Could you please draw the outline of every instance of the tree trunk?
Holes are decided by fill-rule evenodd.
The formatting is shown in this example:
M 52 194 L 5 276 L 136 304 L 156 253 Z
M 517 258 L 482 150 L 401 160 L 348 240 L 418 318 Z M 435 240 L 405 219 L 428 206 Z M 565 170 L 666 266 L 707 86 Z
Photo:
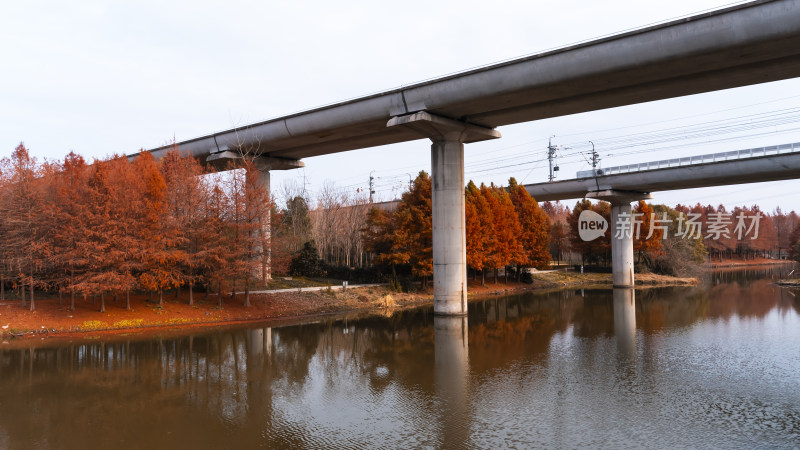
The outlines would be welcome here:
M 245 278 L 244 297 L 244 306 L 246 307 L 250 307 L 251 305 L 249 295 L 250 273 L 249 269 Z
M 190 306 L 193 305 L 193 283 L 191 280 L 189 283 L 189 299 L 188 303 Z
M 105 294 L 103 293 L 101 293 L 100 298 L 101 302 L 100 303 L 100 311 L 101 313 L 105 313 L 105 304 L 104 300 L 105 298 Z
M 129 311 L 131 310 L 130 301 L 130 289 L 126 289 L 126 310 Z
M 31 275 L 30 280 L 30 310 L 31 312 L 35 311 L 34 290 L 33 278 Z
M 75 302 L 74 281 L 74 270 L 70 264 L 70 295 L 71 299 L 70 308 L 70 312 L 74 312 L 75 310 Z
M 481 269 L 481 286 L 484 287 L 486 286 L 485 281 L 485 268 L 483 269 Z
M 60 307 L 63 306 L 63 288 L 61 287 L 60 286 L 58 290 L 59 300 L 59 305 Z
M 161 289 L 159 289 L 159 306 L 163 307 L 163 290 Z
M 493 270 L 494 274 L 494 283 L 497 284 L 498 284 L 498 268 L 494 268 Z

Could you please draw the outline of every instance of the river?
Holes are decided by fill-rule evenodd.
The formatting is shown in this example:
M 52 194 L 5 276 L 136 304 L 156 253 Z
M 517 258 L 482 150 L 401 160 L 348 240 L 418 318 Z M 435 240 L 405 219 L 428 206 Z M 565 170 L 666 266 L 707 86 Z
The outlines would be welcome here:
M 236 328 L 169 338 L 119 337 L 107 340 L 31 341 L 24 348 L 6 343 L 0 349 L 0 448 L 105 448 L 109 449 L 345 447 L 350 448 L 445 447 L 449 448 L 544 447 L 696 447 L 800 447 L 800 297 L 771 283 L 784 268 L 709 273 L 701 286 L 631 290 L 567 290 L 490 298 L 470 303 L 468 318 L 435 318 L 430 307 L 362 319 L 332 318 L 295 326 Z

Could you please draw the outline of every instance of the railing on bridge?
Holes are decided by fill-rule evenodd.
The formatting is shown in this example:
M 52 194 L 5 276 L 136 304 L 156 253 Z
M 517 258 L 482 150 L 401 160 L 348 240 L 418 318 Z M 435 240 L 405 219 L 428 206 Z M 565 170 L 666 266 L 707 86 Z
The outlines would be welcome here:
M 724 152 L 656 161 L 597 169 L 597 175 L 609 175 L 667 168 L 709 163 L 732 160 L 774 155 L 789 153 L 800 151 L 800 142 L 794 143 Z M 578 171 L 576 178 L 585 178 L 595 176 L 594 170 L 587 170 L 585 171 Z

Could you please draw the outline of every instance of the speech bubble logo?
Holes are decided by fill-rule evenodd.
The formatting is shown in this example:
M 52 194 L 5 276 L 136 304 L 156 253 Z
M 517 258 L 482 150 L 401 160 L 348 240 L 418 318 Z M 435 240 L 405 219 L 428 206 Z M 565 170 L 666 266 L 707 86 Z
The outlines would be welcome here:
M 579 214 L 578 225 L 578 230 L 580 238 L 585 241 L 591 241 L 601 236 L 603 236 L 608 228 L 608 223 L 604 217 L 594 211 L 588 210 L 584 210 Z

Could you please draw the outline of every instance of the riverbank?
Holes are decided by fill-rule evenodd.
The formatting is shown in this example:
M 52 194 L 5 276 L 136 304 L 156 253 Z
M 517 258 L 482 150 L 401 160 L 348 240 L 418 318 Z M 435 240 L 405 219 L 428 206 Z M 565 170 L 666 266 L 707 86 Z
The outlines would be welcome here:
M 789 265 L 797 263 L 792 260 L 769 259 L 765 258 L 756 258 L 747 260 L 734 259 L 712 262 L 709 264 L 710 268 L 733 268 L 754 266 L 777 265 Z
M 61 337 L 68 338 L 116 334 L 147 333 L 163 333 L 186 328 L 209 328 L 253 322 L 268 322 L 276 325 L 311 320 L 318 316 L 349 313 L 390 315 L 396 310 L 433 304 L 432 290 L 413 293 L 396 293 L 383 286 L 374 286 L 352 287 L 344 291 L 324 288 L 316 291 L 304 290 L 251 294 L 251 307 L 243 307 L 243 295 L 238 295 L 236 299 L 225 298 L 222 308 L 218 308 L 216 296 L 195 295 L 194 305 L 188 305 L 187 293 L 165 296 L 163 307 L 151 301 L 144 295 L 131 296 L 131 310 L 126 310 L 124 301 L 107 299 L 104 313 L 90 300 L 76 299 L 76 312 L 69 312 L 68 299 L 60 306 L 56 297 L 36 300 L 37 311 L 31 312 L 22 307 L 19 300 L 0 301 L 0 335 L 5 343 L 12 339 Z M 533 285 L 511 281 L 487 279 L 487 286 L 481 286 L 479 280 L 469 280 L 469 294 L 471 300 L 497 295 L 503 295 L 528 291 L 577 287 L 590 288 L 611 288 L 611 274 L 582 274 L 560 271 L 546 271 L 533 274 Z M 694 285 L 698 283 L 697 278 L 680 278 L 649 274 L 636 274 L 636 287 L 679 285 Z

